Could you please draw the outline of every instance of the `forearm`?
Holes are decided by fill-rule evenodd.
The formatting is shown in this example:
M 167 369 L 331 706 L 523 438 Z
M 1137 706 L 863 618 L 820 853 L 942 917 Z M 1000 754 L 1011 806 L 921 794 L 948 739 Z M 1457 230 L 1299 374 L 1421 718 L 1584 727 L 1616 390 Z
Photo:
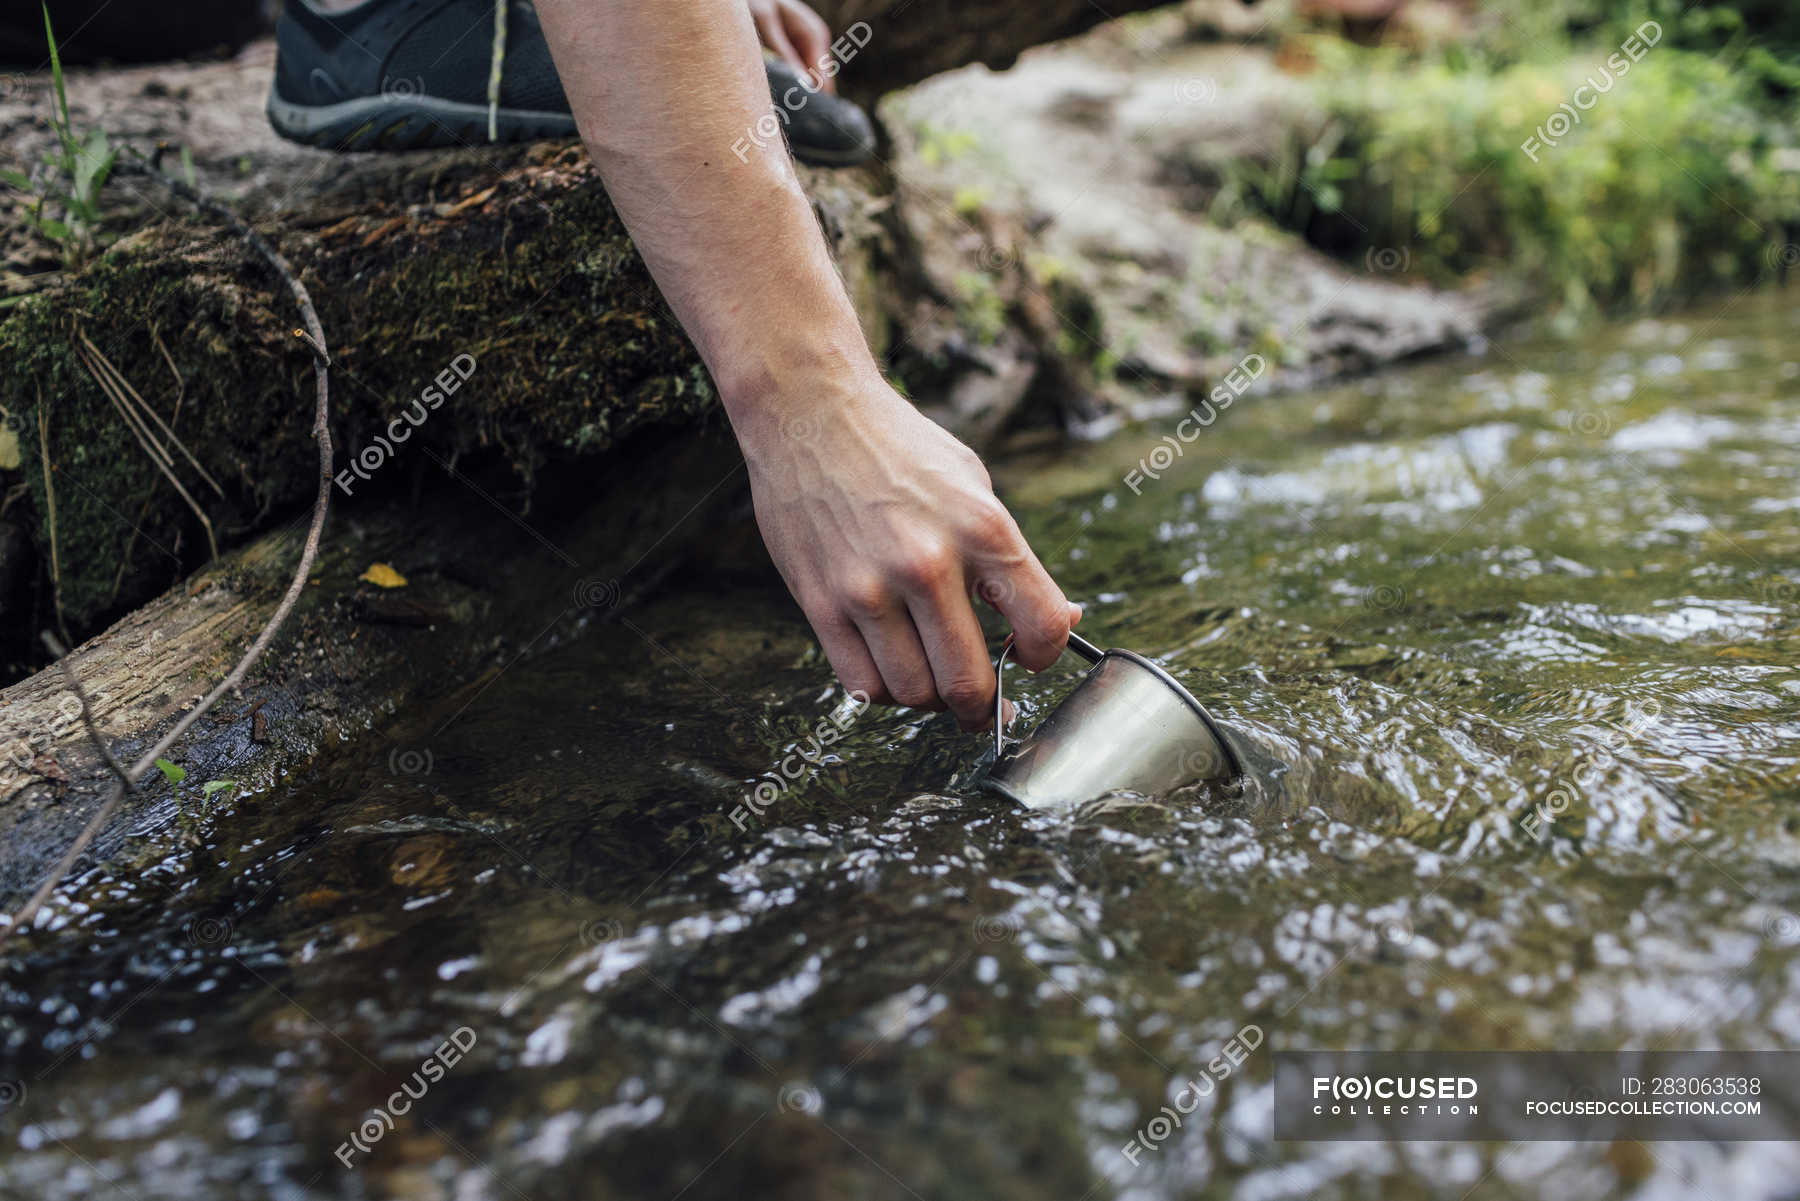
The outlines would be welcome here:
M 573 112 L 617 209 L 653 274 L 713 375 L 745 456 L 757 519 L 772 560 L 807 615 L 845 689 L 914 706 L 949 707 L 975 729 L 990 719 L 993 687 L 983 634 L 969 599 L 979 589 L 1013 622 L 1019 661 L 1036 670 L 1055 660 L 1077 615 L 1027 546 L 976 456 L 882 381 L 783 143 L 744 137 L 772 107 L 745 0 L 538 0 L 538 10 Z M 809 416 L 803 438 L 789 420 L 802 411 Z
M 759 147 L 743 136 L 771 106 L 754 30 L 740 0 L 539 0 L 538 9 L 574 114 L 608 191 L 640 252 L 711 372 L 739 434 L 782 420 L 784 406 L 816 403 L 807 381 L 841 381 L 845 389 L 876 381 L 879 376 L 810 206 L 782 144 L 772 139 Z

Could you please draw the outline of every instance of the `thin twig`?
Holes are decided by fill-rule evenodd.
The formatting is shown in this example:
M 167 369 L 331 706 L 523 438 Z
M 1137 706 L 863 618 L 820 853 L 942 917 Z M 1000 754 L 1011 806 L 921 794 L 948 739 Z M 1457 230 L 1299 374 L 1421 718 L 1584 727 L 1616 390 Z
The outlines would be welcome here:
M 217 545 L 211 521 L 197 502 L 174 474 L 172 458 L 154 437 L 141 416 L 134 414 L 129 402 L 120 389 L 119 381 L 110 377 L 105 368 L 110 366 L 86 338 L 80 334 L 81 340 L 75 347 L 77 356 L 97 382 L 123 420 L 157 468 L 166 477 L 201 523 L 207 535 L 211 559 L 217 559 Z
M 44 482 L 51 564 L 53 605 L 58 628 L 65 640 L 69 639 L 62 604 L 55 498 L 47 436 L 47 413 L 42 400 L 41 383 L 37 387 L 37 410 L 40 446 L 40 461 Z
M 199 462 L 184 442 L 177 436 L 153 406 L 149 405 L 113 363 L 87 337 L 84 331 L 77 330 L 79 335 L 91 354 L 109 371 L 118 387 L 136 404 L 140 419 L 146 415 L 176 447 L 200 476 L 222 499 L 225 495 L 223 488 Z
M 41 640 L 56 658 L 70 688 L 80 703 L 83 723 L 90 737 L 99 749 L 108 766 L 122 783 L 126 792 L 136 792 L 136 784 L 100 733 L 94 720 L 92 703 L 71 664 L 69 649 L 49 632 L 41 632 Z
M 29 923 L 122 800 L 128 782 L 140 781 L 156 761 L 227 692 L 236 687 L 250 668 L 266 650 L 301 595 L 317 555 L 329 503 L 331 485 L 332 447 L 329 432 L 328 357 L 324 332 L 307 291 L 281 254 L 230 210 L 185 184 L 144 166 L 141 161 L 118 164 L 121 169 L 148 175 L 178 196 L 227 225 L 250 245 L 287 285 L 299 309 L 314 356 L 316 399 L 313 429 L 318 448 L 319 483 L 313 514 L 293 577 L 280 601 L 255 640 L 224 679 L 131 766 L 48 878 L 0 933 L 0 947 L 19 929 Z
M 169 424 L 172 427 L 179 417 L 185 392 L 185 383 L 170 353 L 161 339 L 156 325 L 152 324 L 150 332 L 153 343 L 162 355 L 174 377 L 177 390 L 173 405 Z
M 74 347 L 84 366 L 101 386 L 110 401 L 138 438 L 142 447 L 162 466 L 173 467 L 174 459 L 134 407 L 126 399 L 109 361 L 101 363 L 94 353 L 95 348 L 77 328 L 78 342 Z
M 130 566 L 142 525 L 154 500 L 158 481 L 153 480 L 142 501 L 122 555 L 108 599 L 109 605 L 116 601 L 122 588 L 123 578 Z M 153 343 L 164 358 L 175 380 L 177 390 L 169 421 L 171 429 L 178 423 L 185 394 L 185 383 L 169 351 L 160 336 L 158 328 L 152 323 L 150 332 Z

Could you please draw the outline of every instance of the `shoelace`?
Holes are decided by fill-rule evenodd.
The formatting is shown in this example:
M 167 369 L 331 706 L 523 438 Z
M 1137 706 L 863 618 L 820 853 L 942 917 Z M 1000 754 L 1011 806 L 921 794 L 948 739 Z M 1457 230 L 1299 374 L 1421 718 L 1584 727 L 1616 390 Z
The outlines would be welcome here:
M 510 0 L 494 0 L 494 31 L 492 45 L 490 73 L 487 90 L 488 102 L 488 135 L 490 143 L 498 141 L 497 130 L 497 117 L 501 92 L 507 28 L 507 11 Z

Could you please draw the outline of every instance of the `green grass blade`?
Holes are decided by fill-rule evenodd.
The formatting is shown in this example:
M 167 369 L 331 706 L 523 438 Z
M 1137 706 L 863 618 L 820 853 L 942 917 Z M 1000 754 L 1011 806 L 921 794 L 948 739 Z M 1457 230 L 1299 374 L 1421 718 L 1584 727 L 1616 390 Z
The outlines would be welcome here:
M 65 154 L 72 163 L 76 148 L 71 131 L 71 123 L 58 47 L 55 39 L 48 5 L 43 3 L 44 22 L 52 68 L 52 74 L 60 117 L 59 121 L 54 121 Z

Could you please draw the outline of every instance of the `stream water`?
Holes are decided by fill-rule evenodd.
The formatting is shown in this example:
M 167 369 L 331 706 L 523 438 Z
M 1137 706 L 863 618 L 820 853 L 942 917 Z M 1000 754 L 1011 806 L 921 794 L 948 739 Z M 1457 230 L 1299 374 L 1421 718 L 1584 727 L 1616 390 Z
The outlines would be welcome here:
M 765 775 L 843 702 L 794 608 L 775 590 L 673 586 L 614 624 L 564 630 L 483 687 L 407 712 L 305 777 L 230 803 L 207 840 L 128 878 L 95 869 L 56 902 L 62 933 L 0 963 L 0 1195 L 9 1198 L 658 1198 L 1407 1199 L 1793 1197 L 1800 1143 L 1291 1143 L 1272 1138 L 1272 1048 L 1800 1048 L 1800 350 L 1791 294 L 1765 293 L 1561 341 L 1520 341 L 1311 394 L 1242 398 L 1136 493 L 1124 481 L 1179 418 L 996 471 L 1006 496 L 1098 642 L 1151 653 L 1287 770 L 1266 793 L 1104 801 L 1072 813 L 1031 813 L 960 784 L 982 742 L 929 715 L 871 710 L 851 717 L 821 763 L 777 783 Z M 1179 1128 L 1128 1159 L 1123 1146 L 1247 1024 L 1267 1039 Z M 1074 660 L 1014 684 L 1028 722 L 1076 678 Z

